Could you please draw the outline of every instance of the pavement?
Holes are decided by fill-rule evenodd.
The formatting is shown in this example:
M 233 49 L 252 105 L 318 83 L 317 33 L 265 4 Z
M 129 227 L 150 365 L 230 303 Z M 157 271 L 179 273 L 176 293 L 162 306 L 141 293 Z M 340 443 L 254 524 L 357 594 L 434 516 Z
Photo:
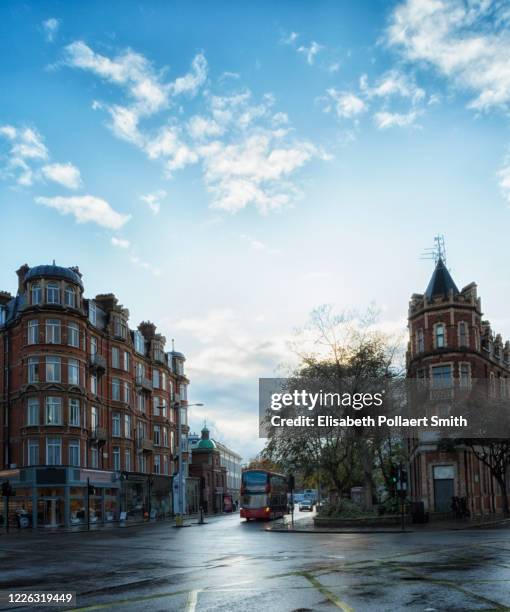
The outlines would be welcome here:
M 75 534 L 34 532 L 28 537 L 0 535 L 0 589 L 5 590 L 45 590 L 74 591 L 78 594 L 74 610 L 171 611 L 259 611 L 305 612 L 310 610 L 377 611 L 510 610 L 510 530 L 503 527 L 457 531 L 416 531 L 407 534 L 319 533 L 307 537 L 297 533 L 269 531 L 270 523 L 244 522 L 237 514 L 208 519 L 207 525 L 193 524 L 189 529 L 174 529 L 168 521 L 129 528 Z M 297 521 L 309 518 L 298 514 Z
M 510 518 L 484 517 L 458 520 L 452 519 L 432 521 L 421 524 L 414 524 L 407 521 L 404 530 L 397 524 L 389 526 L 375 526 L 317 527 L 313 520 L 315 513 L 306 513 L 306 517 L 301 514 L 294 522 L 289 515 L 282 519 L 273 522 L 267 527 L 270 531 L 296 533 L 309 533 L 313 534 L 326 533 L 346 534 L 351 533 L 411 533 L 415 531 L 444 531 L 449 530 L 456 531 L 472 529 L 484 529 L 505 527 L 510 527 Z

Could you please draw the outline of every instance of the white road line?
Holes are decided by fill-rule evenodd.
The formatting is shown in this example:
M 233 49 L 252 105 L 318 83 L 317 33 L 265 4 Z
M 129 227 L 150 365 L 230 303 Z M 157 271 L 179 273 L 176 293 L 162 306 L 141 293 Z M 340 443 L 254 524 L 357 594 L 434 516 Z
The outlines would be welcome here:
M 193 590 L 188 593 L 188 595 L 186 603 L 185 612 L 195 612 L 196 607 L 197 603 L 199 590 Z

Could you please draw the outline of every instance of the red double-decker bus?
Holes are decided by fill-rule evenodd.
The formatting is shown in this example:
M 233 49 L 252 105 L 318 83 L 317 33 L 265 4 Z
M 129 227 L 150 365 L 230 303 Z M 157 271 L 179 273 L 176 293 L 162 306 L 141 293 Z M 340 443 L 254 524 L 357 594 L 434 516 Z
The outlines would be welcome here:
M 289 512 L 287 498 L 288 486 L 286 477 L 282 475 L 260 469 L 245 470 L 242 475 L 240 516 L 246 520 L 255 519 L 263 519 L 268 520 L 282 517 Z

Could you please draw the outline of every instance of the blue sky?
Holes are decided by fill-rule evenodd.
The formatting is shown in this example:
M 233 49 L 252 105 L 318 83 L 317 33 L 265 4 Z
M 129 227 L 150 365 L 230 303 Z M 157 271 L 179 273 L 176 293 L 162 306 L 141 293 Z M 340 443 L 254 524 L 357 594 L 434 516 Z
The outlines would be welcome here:
M 402 331 L 410 293 L 424 291 L 432 266 L 418 258 L 438 232 L 446 235 L 449 268 L 460 286 L 477 281 L 484 308 L 496 331 L 510 337 L 507 228 L 509 223 L 510 179 L 508 106 L 510 99 L 510 12 L 506 3 L 409 0 L 405 2 L 214 2 L 3 2 L 0 8 L 0 149 L 1 289 L 16 290 L 14 270 L 26 261 L 31 265 L 49 262 L 81 266 L 88 296 L 112 290 L 131 311 L 131 327 L 148 318 L 188 356 L 192 400 L 206 403 L 191 416 L 197 430 L 205 417 L 216 435 L 247 456 L 257 452 L 257 380 L 292 359 L 287 343 L 314 307 L 329 302 L 339 311 L 376 303 L 381 311 L 381 328 Z

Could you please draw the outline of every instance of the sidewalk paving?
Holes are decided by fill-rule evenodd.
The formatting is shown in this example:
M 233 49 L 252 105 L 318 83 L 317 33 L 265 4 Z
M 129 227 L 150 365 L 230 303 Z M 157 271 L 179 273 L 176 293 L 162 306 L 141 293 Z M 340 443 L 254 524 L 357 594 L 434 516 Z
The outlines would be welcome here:
M 328 528 L 324 527 L 316 528 L 313 519 L 313 515 L 308 517 L 296 519 L 293 525 L 290 517 L 286 517 L 270 524 L 266 528 L 267 531 L 295 533 L 334 533 L 338 534 L 373 533 L 406 533 L 436 531 L 458 531 L 474 529 L 480 529 L 501 528 L 510 527 L 510 518 L 506 518 L 496 517 L 492 518 L 484 517 L 480 519 L 465 519 L 457 520 L 453 519 L 429 522 L 422 524 L 412 524 L 406 523 L 405 530 L 402 530 L 399 525 L 375 527 L 342 527 Z
M 117 521 L 90 525 L 88 530 L 86 524 L 69 527 L 38 527 L 34 529 L 30 527 L 21 529 L 15 526 L 11 526 L 8 533 L 4 527 L 0 529 L 0 536 L 17 537 L 28 537 L 35 535 L 45 536 L 66 533 L 70 534 L 103 532 L 140 527 L 147 527 L 157 525 L 166 524 L 170 527 L 176 527 L 175 522 L 175 517 L 165 519 L 153 520 L 124 521 L 124 522 Z M 182 527 L 201 526 L 199 513 L 185 516 Z M 224 517 L 231 516 L 237 513 L 220 513 L 216 514 L 204 515 L 204 524 L 207 524 L 210 520 L 219 519 Z

